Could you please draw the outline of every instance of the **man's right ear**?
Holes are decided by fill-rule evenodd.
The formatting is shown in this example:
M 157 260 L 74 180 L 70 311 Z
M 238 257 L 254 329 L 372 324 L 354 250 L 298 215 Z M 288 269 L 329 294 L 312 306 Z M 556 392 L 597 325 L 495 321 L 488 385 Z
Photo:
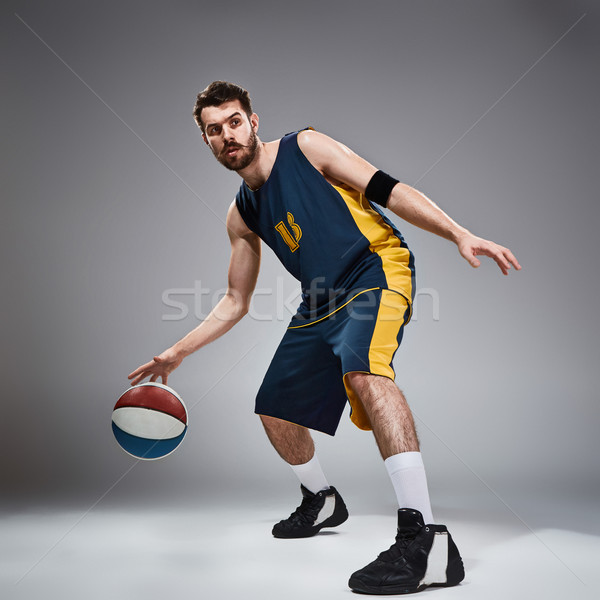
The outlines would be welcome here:
M 206 145 L 209 145 L 205 134 L 203 131 L 202 136 L 202 137 Z

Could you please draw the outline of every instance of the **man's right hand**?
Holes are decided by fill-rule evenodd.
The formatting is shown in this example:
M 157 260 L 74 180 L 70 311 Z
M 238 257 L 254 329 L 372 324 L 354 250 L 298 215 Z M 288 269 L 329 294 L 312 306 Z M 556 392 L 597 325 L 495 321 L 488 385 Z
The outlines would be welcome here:
M 132 386 L 137 384 L 147 377 L 150 377 L 150 382 L 155 382 L 160 376 L 162 379 L 162 383 L 167 385 L 168 377 L 171 372 L 181 364 L 183 357 L 178 355 L 171 347 L 158 356 L 154 356 L 153 360 L 140 366 L 128 375 Z

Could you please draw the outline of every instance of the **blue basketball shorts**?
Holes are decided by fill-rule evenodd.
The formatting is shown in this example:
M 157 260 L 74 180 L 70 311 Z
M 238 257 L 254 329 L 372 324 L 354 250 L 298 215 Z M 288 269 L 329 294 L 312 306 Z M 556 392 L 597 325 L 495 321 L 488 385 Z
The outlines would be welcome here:
M 357 427 L 369 431 L 372 427 L 360 401 L 348 384 L 346 375 L 351 372 L 361 372 L 384 376 L 393 380 L 395 376 L 392 361 L 402 339 L 404 326 L 409 320 L 411 311 L 409 302 L 400 294 L 391 290 L 378 288 L 362 292 L 336 311 L 321 320 L 306 325 L 289 326 L 272 360 L 257 395 L 255 410 L 257 414 L 278 418 L 308 428 L 334 435 L 348 400 L 351 408 L 350 418 Z

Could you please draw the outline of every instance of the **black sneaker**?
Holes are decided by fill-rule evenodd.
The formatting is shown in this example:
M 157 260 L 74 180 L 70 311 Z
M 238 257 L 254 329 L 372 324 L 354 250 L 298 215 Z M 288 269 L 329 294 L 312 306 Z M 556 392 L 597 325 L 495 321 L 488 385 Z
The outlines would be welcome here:
M 398 531 L 395 542 L 388 550 L 381 553 L 377 559 L 350 577 L 349 586 L 354 592 L 369 594 L 405 594 L 419 591 L 429 586 L 449 587 L 459 584 L 464 578 L 463 563 L 453 539 L 444 525 L 424 524 L 422 514 L 414 509 L 403 508 L 398 511 Z
M 281 521 L 273 527 L 272 534 L 278 538 L 303 538 L 312 536 L 318 533 L 322 528 L 338 526 L 348 519 L 348 511 L 342 498 L 334 487 L 314 493 L 301 485 L 303 499 L 301 505 L 291 514 L 289 518 Z

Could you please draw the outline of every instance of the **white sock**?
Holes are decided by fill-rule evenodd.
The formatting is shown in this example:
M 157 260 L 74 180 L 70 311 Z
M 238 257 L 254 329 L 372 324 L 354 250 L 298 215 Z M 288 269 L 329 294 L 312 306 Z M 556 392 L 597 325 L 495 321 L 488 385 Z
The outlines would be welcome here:
M 330 487 L 321 468 L 316 452 L 312 459 L 306 463 L 298 465 L 290 465 L 302 485 L 315 494 Z
M 395 491 L 400 508 L 411 508 L 422 512 L 425 525 L 434 523 L 427 484 L 426 476 L 422 457 L 420 452 L 405 452 L 389 457 L 384 461 Z

